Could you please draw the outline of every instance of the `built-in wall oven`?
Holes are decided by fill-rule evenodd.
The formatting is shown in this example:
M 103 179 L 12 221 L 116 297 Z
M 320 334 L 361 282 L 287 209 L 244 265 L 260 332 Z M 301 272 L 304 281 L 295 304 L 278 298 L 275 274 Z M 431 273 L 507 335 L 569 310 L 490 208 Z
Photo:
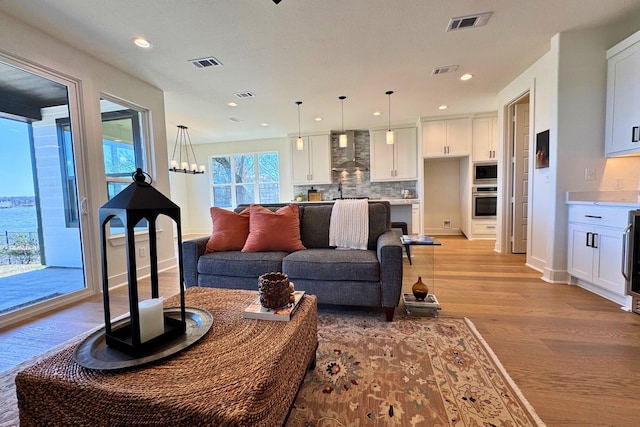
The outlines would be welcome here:
M 475 219 L 487 219 L 496 218 L 497 212 L 497 187 L 493 186 L 478 186 L 473 187 L 472 196 L 472 217 Z
M 626 280 L 626 286 L 627 294 L 632 297 L 632 310 L 640 315 L 640 210 L 634 210 L 629 212 L 629 218 L 628 225 L 623 236 L 623 258 L 622 273 Z

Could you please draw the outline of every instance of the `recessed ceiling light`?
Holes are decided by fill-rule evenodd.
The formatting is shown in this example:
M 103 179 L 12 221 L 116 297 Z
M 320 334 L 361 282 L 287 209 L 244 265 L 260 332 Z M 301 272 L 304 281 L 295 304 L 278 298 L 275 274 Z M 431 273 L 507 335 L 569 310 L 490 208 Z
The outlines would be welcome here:
M 463 74 L 460 78 L 460 80 L 467 81 L 465 80 L 469 80 L 473 78 L 473 75 L 469 73 L 465 73 L 467 74 Z
M 149 41 L 144 38 L 140 37 L 137 37 L 133 39 L 133 43 L 137 46 L 142 48 L 147 49 L 152 47 L 152 45 Z
M 440 110 L 444 110 L 448 108 L 448 106 L 443 104 L 444 105 L 441 105 L 437 108 Z
M 232 101 L 233 102 L 228 102 L 227 105 L 231 107 L 236 107 L 238 104 L 237 103 Z
M 314 120 L 318 122 L 323 120 L 323 118 L 321 117 L 316 117 Z
M 381 112 L 377 111 L 372 114 L 375 116 L 380 116 L 381 114 Z
M 265 127 L 269 126 L 268 123 L 261 123 L 260 126 Z

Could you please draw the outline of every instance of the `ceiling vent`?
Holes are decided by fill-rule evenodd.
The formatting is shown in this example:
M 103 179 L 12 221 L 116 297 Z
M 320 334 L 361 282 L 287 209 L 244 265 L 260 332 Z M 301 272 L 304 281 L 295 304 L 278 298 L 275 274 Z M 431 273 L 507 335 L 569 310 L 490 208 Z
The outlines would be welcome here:
M 235 117 L 229 117 L 228 120 L 236 123 L 240 123 L 242 121 L 239 118 Z
M 205 58 L 196 59 L 188 60 L 197 68 L 206 68 L 222 66 L 223 65 L 220 61 L 213 57 L 207 57 Z
M 433 68 L 431 75 L 433 76 L 443 74 L 456 72 L 458 68 L 458 65 L 451 65 L 449 66 L 445 66 Z
M 452 31 L 461 29 L 465 28 L 476 27 L 482 26 L 486 24 L 493 12 L 488 12 L 486 13 L 466 16 L 460 17 L 452 18 L 449 23 L 446 31 Z
M 244 91 L 246 92 L 240 92 L 234 93 L 234 97 L 235 96 L 239 99 L 243 99 L 254 98 L 255 96 L 256 95 L 249 91 Z

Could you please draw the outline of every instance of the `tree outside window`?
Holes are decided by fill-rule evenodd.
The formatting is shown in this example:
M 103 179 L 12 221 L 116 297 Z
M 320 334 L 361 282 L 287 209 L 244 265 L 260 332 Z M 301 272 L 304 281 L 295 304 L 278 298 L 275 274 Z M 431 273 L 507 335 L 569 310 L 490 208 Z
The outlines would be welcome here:
M 212 192 L 213 206 L 224 208 L 232 208 L 240 204 L 261 203 L 275 203 L 279 201 L 279 159 L 277 151 L 267 153 L 252 153 L 213 157 L 210 158 L 210 167 L 213 181 Z

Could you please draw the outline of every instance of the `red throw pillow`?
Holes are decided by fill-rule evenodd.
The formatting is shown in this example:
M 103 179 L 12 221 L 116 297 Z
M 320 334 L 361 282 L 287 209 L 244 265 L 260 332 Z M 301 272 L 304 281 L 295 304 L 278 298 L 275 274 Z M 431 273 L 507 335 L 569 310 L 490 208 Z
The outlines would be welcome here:
M 299 208 L 297 204 L 292 204 L 283 207 L 274 212 L 260 205 L 250 205 L 249 234 L 242 250 L 244 252 L 281 251 L 292 252 L 306 249 L 302 244 L 300 234 L 300 229 Z
M 250 211 L 248 207 L 238 214 L 234 212 L 215 207 L 210 207 L 210 213 L 213 227 L 212 234 L 206 245 L 206 253 L 222 251 L 237 251 L 242 249 L 249 234 L 249 227 Z

